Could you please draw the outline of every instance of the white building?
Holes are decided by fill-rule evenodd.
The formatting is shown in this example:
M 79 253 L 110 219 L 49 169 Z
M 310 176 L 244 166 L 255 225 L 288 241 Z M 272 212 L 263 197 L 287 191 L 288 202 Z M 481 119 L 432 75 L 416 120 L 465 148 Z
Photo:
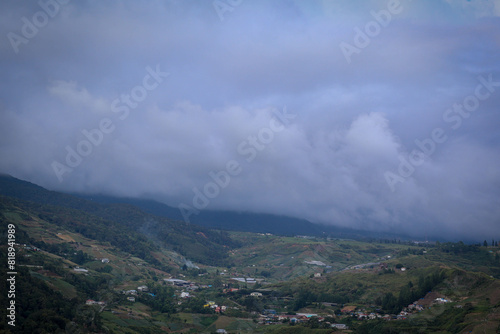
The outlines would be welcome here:
M 140 292 L 145 292 L 149 291 L 148 287 L 146 285 L 141 285 L 143 286 L 140 286 L 136 289 Z

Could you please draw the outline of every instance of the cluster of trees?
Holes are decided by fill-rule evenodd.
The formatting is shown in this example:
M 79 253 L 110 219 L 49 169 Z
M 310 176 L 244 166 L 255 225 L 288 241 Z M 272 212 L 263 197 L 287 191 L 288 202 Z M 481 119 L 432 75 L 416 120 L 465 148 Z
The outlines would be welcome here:
M 292 310 L 295 311 L 305 307 L 310 304 L 314 302 L 317 302 L 317 295 L 314 293 L 306 289 L 301 289 L 297 294 L 294 299 Z
M 415 255 L 422 255 L 424 254 L 424 250 L 423 248 L 419 249 L 415 248 L 410 248 L 409 246 L 409 248 L 405 250 L 401 250 L 399 253 L 400 256 Z
M 411 281 L 400 289 L 398 297 L 397 297 L 391 292 L 386 293 L 382 298 L 377 298 L 375 302 L 380 305 L 385 312 L 395 314 L 399 313 L 402 309 L 417 300 L 423 297 L 437 285 L 443 281 L 446 276 L 444 271 L 438 272 L 437 271 L 432 274 L 425 277 L 421 275 L 416 288 Z
M 92 275 L 86 276 L 71 272 L 67 272 L 64 277 L 64 280 L 72 285 L 84 296 L 89 296 L 92 298 L 98 298 L 98 291 L 101 290 L 107 289 L 110 279 L 109 275 L 102 275 L 96 276 Z
M 181 305 L 179 310 L 180 312 L 193 313 L 210 314 L 215 312 L 209 307 L 205 307 L 206 303 L 204 299 L 197 297 L 193 298 L 189 298 L 184 301 Z
M 156 284 L 149 287 L 150 293 L 142 293 L 139 297 L 139 301 L 151 307 L 153 311 L 158 311 L 164 313 L 175 313 L 174 302 L 174 289 L 170 287 Z
M 73 328 L 81 328 L 85 327 L 90 331 L 98 331 L 102 330 L 99 314 L 96 314 L 92 317 L 86 317 L 85 312 L 81 306 L 84 302 L 83 296 L 70 299 L 65 298 L 62 294 L 54 290 L 41 280 L 32 276 L 26 267 L 17 267 L 15 300 L 16 312 L 16 327 L 9 326 L 5 320 L 0 322 L 0 332 L 11 333 L 64 333 Z M 0 249 L 0 260 L 3 264 L 7 262 L 7 257 L 6 248 L 2 246 Z M 0 305 L 8 305 L 9 300 L 6 292 L 0 295 Z M 7 310 L 5 306 L 0 311 L 0 315 L 3 319 L 7 319 Z M 7 276 L 6 271 L 0 271 L 0 280 L 6 282 Z M 95 285 L 92 289 L 96 289 Z
M 493 239 L 492 240 L 490 246 L 493 247 L 498 247 L 498 242 Z M 483 245 L 484 247 L 488 247 L 488 243 L 487 240 L 484 240 Z
M 294 311 L 315 303 L 328 302 L 340 304 L 348 303 L 359 300 L 359 298 L 365 294 L 367 290 L 367 286 L 360 281 L 354 281 L 346 284 L 328 280 L 327 282 L 321 284 L 317 284 L 312 280 L 306 280 L 284 285 L 280 288 L 279 293 L 282 296 L 293 296 L 293 300 L 289 303 L 288 308 Z
M 326 302 L 330 302 L 342 304 L 347 303 L 355 299 L 356 299 L 355 295 L 361 295 L 365 291 L 361 288 L 358 290 L 351 289 L 349 290 L 338 290 L 334 292 L 315 292 L 310 289 L 306 288 L 301 288 L 294 296 L 294 300 L 292 306 L 292 310 L 295 311 L 314 303 Z
M 271 277 L 271 272 L 267 270 L 262 270 L 260 273 L 261 276 L 266 277 L 266 278 Z
M 404 244 L 416 246 L 426 247 L 430 246 L 429 244 L 425 243 L 415 243 L 414 241 L 408 240 L 404 240 L 393 238 L 395 239 L 380 239 L 370 238 L 364 241 L 372 243 L 373 242 L 375 242 L 389 244 Z

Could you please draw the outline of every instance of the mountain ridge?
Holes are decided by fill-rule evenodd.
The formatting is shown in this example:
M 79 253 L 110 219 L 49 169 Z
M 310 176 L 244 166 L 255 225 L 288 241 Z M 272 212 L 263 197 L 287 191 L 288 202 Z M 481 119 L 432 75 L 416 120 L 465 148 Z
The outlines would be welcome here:
M 359 229 L 314 223 L 304 219 L 287 216 L 263 213 L 241 212 L 222 210 L 204 210 L 191 217 L 191 224 L 205 228 L 220 230 L 259 233 L 268 233 L 287 236 L 303 235 L 307 236 L 362 240 L 386 239 L 395 240 L 416 240 L 412 237 L 398 232 L 388 232 Z M 116 205 L 121 204 L 128 204 L 136 207 L 146 213 L 183 224 L 186 224 L 179 209 L 152 199 L 124 197 L 119 197 L 102 194 L 65 193 L 56 191 L 52 191 L 31 182 L 18 179 L 6 174 L 0 174 L 0 194 L 32 201 L 100 212 L 101 208 L 98 204 Z M 456 240 L 448 240 L 444 235 L 432 239 L 442 241 L 458 241 Z M 467 242 L 477 242 L 480 240 L 463 240 Z
M 83 221 L 91 220 L 96 221 L 102 220 L 105 224 L 114 226 L 116 229 L 108 229 L 108 233 L 120 233 L 122 229 L 145 236 L 152 242 L 177 252 L 190 259 L 201 263 L 212 264 L 222 261 L 227 257 L 227 248 L 233 248 L 236 244 L 225 232 L 212 230 L 204 227 L 180 221 L 176 221 L 144 212 L 139 208 L 129 204 L 119 203 L 104 205 L 71 195 L 47 190 L 37 185 L 11 177 L 0 176 L 0 194 L 17 200 L 21 206 L 30 208 L 45 215 L 48 219 L 58 211 L 64 211 L 68 221 L 72 224 L 79 223 L 72 218 L 82 216 Z

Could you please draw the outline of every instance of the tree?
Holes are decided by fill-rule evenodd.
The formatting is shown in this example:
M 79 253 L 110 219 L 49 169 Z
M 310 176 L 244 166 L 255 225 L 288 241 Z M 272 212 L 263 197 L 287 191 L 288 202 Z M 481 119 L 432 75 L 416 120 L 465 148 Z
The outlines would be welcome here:
M 387 311 L 390 312 L 396 311 L 395 308 L 396 308 L 397 300 L 395 296 L 390 292 L 383 297 L 382 302 L 382 308 Z
M 218 277 L 215 277 L 212 283 L 212 284 L 215 288 L 219 288 L 223 286 L 223 284 L 221 279 L 218 275 Z
M 309 328 L 315 329 L 320 327 L 319 319 L 316 317 L 311 317 L 307 323 L 306 326 L 311 327 Z

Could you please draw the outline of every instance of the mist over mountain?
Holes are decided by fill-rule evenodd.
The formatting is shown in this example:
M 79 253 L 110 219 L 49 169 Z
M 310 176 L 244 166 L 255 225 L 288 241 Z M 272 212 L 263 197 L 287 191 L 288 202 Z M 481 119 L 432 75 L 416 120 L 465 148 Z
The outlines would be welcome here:
M 405 234 L 415 238 L 481 239 L 483 235 L 497 234 L 500 214 L 499 133 L 500 77 L 498 32 L 500 28 L 498 1 L 407 1 L 249 1 L 73 2 L 55 1 L 22 3 L 10 0 L 0 3 L 1 33 L 4 37 L 0 54 L 0 171 L 55 191 L 156 200 L 180 211 L 183 221 L 228 223 L 214 212 L 234 212 L 292 218 L 301 221 L 375 233 Z
M 130 222 L 135 228 L 151 237 L 157 238 L 151 228 L 158 224 L 153 217 L 161 217 L 167 219 L 170 224 L 186 226 L 181 213 L 178 209 L 153 200 L 134 198 L 116 197 L 101 195 L 67 194 L 49 190 L 29 182 L 17 179 L 8 175 L 0 175 L 0 195 L 17 198 L 46 205 L 52 205 L 81 210 L 99 215 L 106 219 L 123 219 Z M 399 233 L 381 232 L 339 227 L 329 225 L 315 224 L 308 221 L 291 217 L 266 214 L 258 214 L 247 212 L 221 211 L 205 211 L 199 212 L 190 223 L 207 228 L 230 231 L 241 231 L 259 233 L 267 233 L 285 236 L 295 236 L 300 235 L 324 238 L 333 238 L 367 240 L 383 239 L 394 240 L 415 240 L 412 236 Z M 451 241 L 445 236 L 439 236 L 432 238 L 426 235 L 419 241 L 429 240 Z M 461 241 L 472 242 L 478 242 L 489 236 L 478 239 L 464 237 Z M 123 211 L 118 217 L 108 211 L 116 208 Z M 122 217 L 123 213 L 130 217 Z

